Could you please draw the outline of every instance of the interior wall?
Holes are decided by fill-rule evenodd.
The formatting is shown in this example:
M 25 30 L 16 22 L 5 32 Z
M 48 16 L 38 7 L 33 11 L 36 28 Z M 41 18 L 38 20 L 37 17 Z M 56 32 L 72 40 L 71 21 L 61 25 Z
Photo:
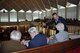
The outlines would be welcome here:
M 79 7 L 78 11 L 79 9 L 78 16 L 79 21 L 80 19 L 80 1 L 79 3 Z
M 67 8 L 67 18 L 72 18 L 72 19 L 76 18 L 76 14 L 77 10 L 76 11 L 77 7 L 78 6 L 74 7 Z
M 65 8 L 61 9 L 58 10 L 58 15 L 64 18 L 65 18 Z

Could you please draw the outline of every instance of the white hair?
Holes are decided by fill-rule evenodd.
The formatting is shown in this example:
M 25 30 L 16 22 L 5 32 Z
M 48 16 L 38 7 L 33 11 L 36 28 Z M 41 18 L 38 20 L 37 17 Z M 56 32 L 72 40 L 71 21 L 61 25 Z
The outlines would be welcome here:
M 39 33 L 37 28 L 36 27 L 32 27 L 27 31 L 30 33 Z
M 56 26 L 57 30 L 59 31 L 64 30 L 64 24 L 62 23 L 58 23 Z
M 15 30 L 11 32 L 10 36 L 11 40 L 15 40 L 18 41 L 21 39 L 21 32 Z

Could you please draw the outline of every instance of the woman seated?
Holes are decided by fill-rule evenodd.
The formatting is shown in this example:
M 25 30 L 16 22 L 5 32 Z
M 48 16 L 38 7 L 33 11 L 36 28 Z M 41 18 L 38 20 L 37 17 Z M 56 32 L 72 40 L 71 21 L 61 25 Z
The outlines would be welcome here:
M 49 44 L 58 43 L 59 42 L 63 42 L 69 40 L 69 35 L 67 31 L 64 31 L 64 24 L 62 23 L 58 23 L 56 26 L 56 27 L 59 32 L 60 33 L 58 33 L 53 37 L 55 38 L 50 37 L 49 40 L 50 38 L 49 43 Z

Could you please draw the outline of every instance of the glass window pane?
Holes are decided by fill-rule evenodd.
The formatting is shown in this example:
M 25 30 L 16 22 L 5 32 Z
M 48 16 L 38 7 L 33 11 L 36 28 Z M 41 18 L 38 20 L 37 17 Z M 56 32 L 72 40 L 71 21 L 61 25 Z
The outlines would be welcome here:
M 46 15 L 46 12 L 44 12 L 42 13 L 43 17 L 42 15 L 43 19 Z
M 31 21 L 32 21 L 32 13 L 30 13 L 26 12 L 26 20 Z
M 39 18 L 42 19 L 42 16 L 41 18 L 42 14 L 39 14 Z
M 8 22 L 8 12 L 2 13 L 4 12 L 0 12 L 1 20 L 1 22 Z
M 76 7 L 69 7 L 71 8 L 67 8 L 67 18 L 71 19 L 69 18 L 73 19 L 76 18 Z
M 38 15 L 40 19 L 43 19 L 42 15 L 42 11 L 39 11 L 39 15 Z
M 68 19 L 72 19 L 76 18 L 76 15 L 77 5 L 67 2 L 67 6 L 66 4 L 67 10 L 67 17 Z
M 80 1 L 78 5 L 79 5 L 79 15 L 78 20 L 80 20 Z
M 46 14 L 47 12 L 47 17 L 50 18 L 51 18 L 52 14 L 51 16 L 51 10 L 47 10 Z
M 58 14 L 60 16 L 64 18 L 65 18 L 65 8 L 60 9 L 57 11 L 59 11 Z
M 15 12 L 10 12 L 10 22 L 17 22 L 17 13 Z
M 25 12 L 18 12 L 18 16 L 19 22 L 21 21 L 25 21 Z
M 38 17 L 38 13 L 33 13 L 33 20 L 40 18 Z

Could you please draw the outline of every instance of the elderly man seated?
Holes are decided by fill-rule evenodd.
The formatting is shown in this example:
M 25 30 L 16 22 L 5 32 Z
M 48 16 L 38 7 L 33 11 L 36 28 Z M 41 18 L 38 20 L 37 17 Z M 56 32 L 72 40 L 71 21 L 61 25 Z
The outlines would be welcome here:
M 41 46 L 47 45 L 47 37 L 44 35 L 39 33 L 38 29 L 35 27 L 31 27 L 31 29 L 30 27 L 28 31 L 32 39 L 29 41 L 23 41 L 25 40 L 21 41 L 27 46 L 30 48 L 33 48 Z
M 59 32 L 60 33 L 58 33 L 53 37 L 55 38 L 50 37 L 49 44 L 51 44 L 61 42 L 69 40 L 69 36 L 68 32 L 64 31 L 64 24 L 62 23 L 58 23 L 56 26 L 56 27 Z
M 10 36 L 11 40 L 7 41 L 4 41 L 1 43 L 2 53 L 5 53 L 14 52 L 26 49 L 26 47 L 20 43 L 21 35 L 22 34 L 18 31 L 15 31 L 15 30 L 11 32 Z

